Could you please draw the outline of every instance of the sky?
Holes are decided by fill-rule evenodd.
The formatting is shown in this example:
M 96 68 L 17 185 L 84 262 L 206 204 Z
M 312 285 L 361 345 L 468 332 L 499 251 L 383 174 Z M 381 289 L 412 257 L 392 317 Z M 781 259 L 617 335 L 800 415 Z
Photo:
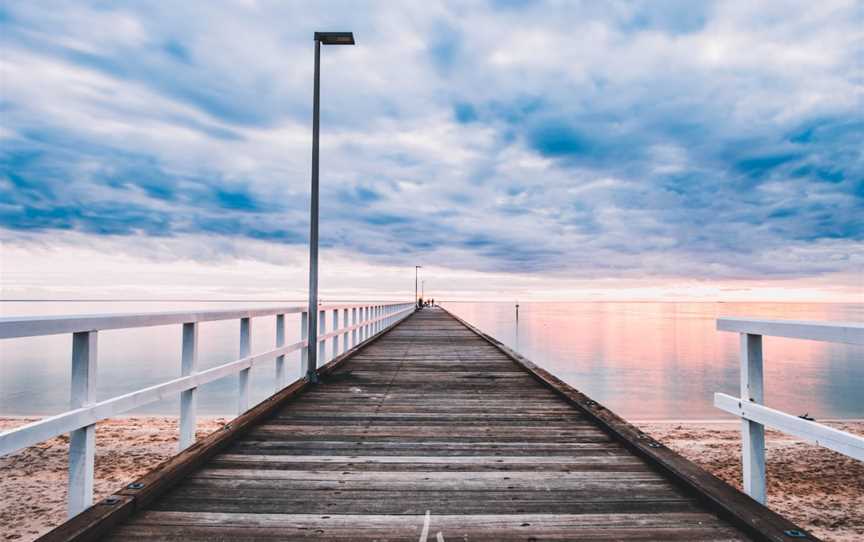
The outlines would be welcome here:
M 753 2 L 500 0 L 460 2 L 301 2 L 240 0 L 188 2 L 3 2 L 0 6 L 0 281 L 2 298 L 303 299 L 307 283 L 313 53 L 313 31 L 354 31 L 357 45 L 322 48 L 321 169 L 321 295 L 325 299 L 410 298 L 414 292 L 414 265 L 421 265 L 428 298 L 490 300 L 643 299 L 864 301 L 864 4 L 854 1 Z

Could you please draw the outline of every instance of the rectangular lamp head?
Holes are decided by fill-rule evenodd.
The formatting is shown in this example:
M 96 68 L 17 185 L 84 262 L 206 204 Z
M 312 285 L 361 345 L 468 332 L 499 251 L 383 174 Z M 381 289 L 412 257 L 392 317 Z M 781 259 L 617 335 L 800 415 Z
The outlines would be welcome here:
M 333 45 L 355 45 L 354 37 L 352 32 L 314 32 L 314 39 L 321 42 L 322 44 Z

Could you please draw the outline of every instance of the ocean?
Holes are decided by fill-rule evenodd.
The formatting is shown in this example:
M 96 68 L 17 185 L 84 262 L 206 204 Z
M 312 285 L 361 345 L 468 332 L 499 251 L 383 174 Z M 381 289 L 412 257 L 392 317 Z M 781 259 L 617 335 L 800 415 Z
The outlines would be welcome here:
M 731 419 L 711 405 L 714 391 L 738 395 L 739 361 L 737 334 L 715 331 L 715 320 L 721 316 L 741 316 L 799 320 L 864 321 L 864 304 L 774 303 L 576 302 L 520 303 L 518 324 L 514 302 L 443 302 L 444 306 L 624 417 L 635 420 L 686 420 Z M 783 411 L 822 419 L 864 419 L 864 347 L 777 338 L 764 339 L 766 403 Z M 0 340 L 0 415 L 51 415 L 68 409 L 71 335 Z M 105 399 L 179 376 L 181 325 L 106 331 L 99 333 L 98 398 Z M 258 306 L 302 305 L 302 302 L 260 303 L 247 302 L 0 301 L 1 316 L 122 313 Z M 212 367 L 239 357 L 239 321 L 201 323 L 199 341 L 200 368 Z M 203 415 L 230 415 L 235 413 L 236 375 L 201 387 L 198 412 Z M 253 353 L 273 349 L 275 339 L 275 316 L 253 319 Z M 273 392 L 273 363 L 252 369 L 251 398 L 258 402 Z M 176 397 L 128 413 L 177 415 L 180 402 Z M 299 340 L 299 315 L 287 315 L 287 342 Z M 299 377 L 299 353 L 288 355 L 289 379 Z

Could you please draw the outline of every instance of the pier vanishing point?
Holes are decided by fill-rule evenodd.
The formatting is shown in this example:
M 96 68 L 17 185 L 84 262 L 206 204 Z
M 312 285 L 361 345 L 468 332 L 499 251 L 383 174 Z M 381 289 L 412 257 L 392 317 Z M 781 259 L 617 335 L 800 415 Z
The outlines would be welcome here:
M 203 541 L 302 540 L 712 540 L 816 540 L 812 535 L 693 464 L 579 392 L 441 308 L 418 310 L 404 304 L 371 311 L 361 308 L 333 309 L 334 323 L 343 309 L 345 327 L 321 335 L 320 346 L 331 340 L 336 356 L 318 370 L 320 383 L 297 380 L 234 419 L 229 425 L 190 446 L 145 476 L 87 508 L 42 538 L 46 540 L 199 540 Z M 56 332 L 85 324 L 64 320 L 31 322 L 30 334 Z M 127 320 L 114 326 L 154 325 L 193 317 L 176 314 L 143 321 Z M 246 370 L 263 356 L 247 356 L 221 372 Z M 194 349 L 194 324 L 184 324 L 184 356 Z M 270 357 L 309 345 L 306 341 L 267 353 Z M 249 313 L 241 326 L 241 345 L 250 332 Z M 238 315 L 197 313 L 201 321 Z M 74 492 L 75 458 L 70 455 L 70 491 Z M 190 381 L 180 378 L 172 389 L 189 389 Z M 193 384 L 220 376 L 208 372 Z M 76 342 L 78 360 L 88 352 Z M 187 405 L 181 427 L 189 423 Z

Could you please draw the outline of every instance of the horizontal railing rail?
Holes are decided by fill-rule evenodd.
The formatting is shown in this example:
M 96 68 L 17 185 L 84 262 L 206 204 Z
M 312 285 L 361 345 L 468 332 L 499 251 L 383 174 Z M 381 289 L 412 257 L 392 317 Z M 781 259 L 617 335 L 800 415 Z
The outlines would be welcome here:
M 144 313 L 129 313 L 89 315 L 74 315 L 19 317 L 8 317 L 0 318 L 0 339 L 71 333 L 83 331 L 99 331 L 148 327 L 195 322 L 204 322 L 269 316 L 281 314 L 295 314 L 307 312 L 306 307 L 294 306 L 270 307 L 247 309 L 222 309 L 195 311 L 175 311 Z M 334 304 L 318 306 L 320 311 L 347 309 L 363 306 L 372 306 L 367 304 Z
M 754 319 L 738 318 L 722 318 L 717 320 L 717 329 L 721 331 L 728 331 L 756 335 L 803 339 L 809 340 L 864 345 L 864 324 L 849 322 L 813 322 L 809 321 Z
M 407 317 L 414 309 L 414 303 L 319 305 L 319 326 L 316 344 L 310 345 L 308 338 L 308 311 L 302 307 L 277 307 L 246 309 L 42 317 L 13 317 L 0 319 L 0 338 L 16 338 L 73 333 L 72 349 L 71 410 L 24 425 L 0 433 L 0 457 L 66 433 L 70 434 L 68 511 L 70 518 L 92 505 L 95 451 L 95 423 L 141 406 L 180 395 L 179 449 L 183 450 L 195 442 L 197 407 L 197 389 L 204 384 L 236 374 L 238 378 L 237 406 L 238 416 L 249 409 L 249 377 L 252 366 L 275 360 L 275 392 L 289 385 L 286 375 L 285 355 L 297 351 L 301 352 L 301 375 L 309 372 L 309 348 L 318 348 L 318 362 L 326 362 L 326 345 L 329 340 L 333 358 L 364 342 Z M 95 400 L 98 331 L 169 325 L 182 323 L 182 340 L 180 356 L 180 377 L 102 401 Z M 240 358 L 205 370 L 197 370 L 199 323 L 233 319 L 240 320 Z M 261 353 L 251 354 L 252 318 L 276 315 L 276 348 Z M 300 314 L 300 342 L 285 344 L 285 314 Z M 331 331 L 327 331 L 327 314 L 331 315 Z
M 759 502 L 766 503 L 765 448 L 764 427 L 768 426 L 799 437 L 805 440 L 860 460 L 864 462 L 864 438 L 820 424 L 813 421 L 764 406 L 763 347 L 762 336 L 771 336 L 860 345 L 864 345 L 864 324 L 845 322 L 817 322 L 736 318 L 722 318 L 717 320 L 717 330 L 740 333 L 740 357 L 741 363 L 740 398 L 721 393 L 714 393 L 714 407 L 742 418 L 742 466 L 744 491 Z

